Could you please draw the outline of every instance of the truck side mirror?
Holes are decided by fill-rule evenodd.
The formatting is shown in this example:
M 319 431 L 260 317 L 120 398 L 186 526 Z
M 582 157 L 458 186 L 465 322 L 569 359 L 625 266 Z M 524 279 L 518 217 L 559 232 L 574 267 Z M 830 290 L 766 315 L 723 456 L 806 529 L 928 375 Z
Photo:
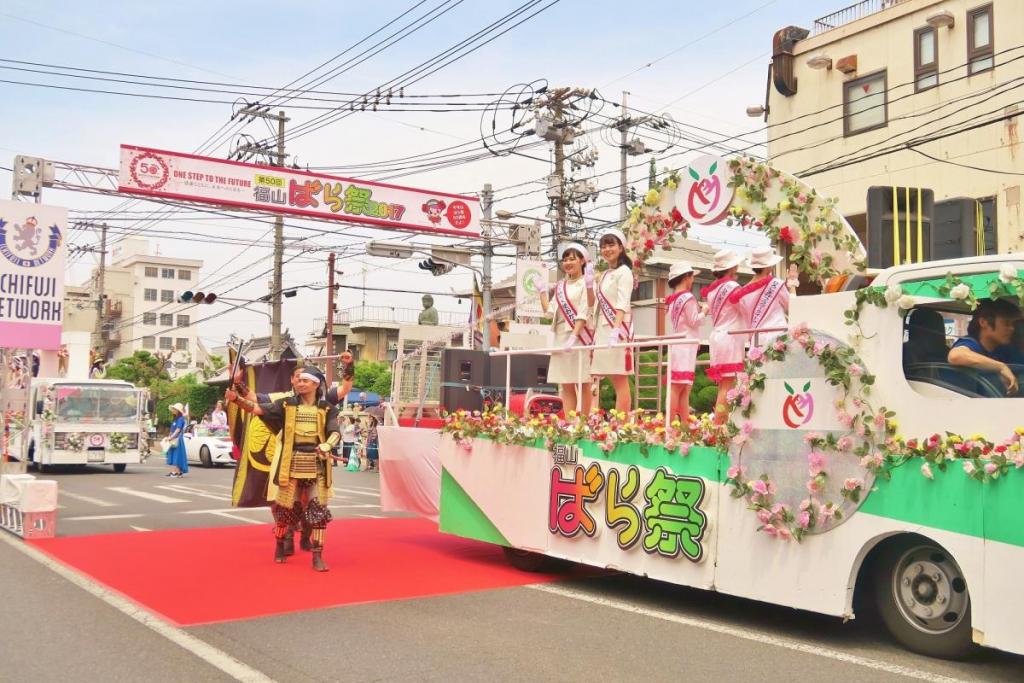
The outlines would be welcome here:
M 146 410 L 148 414 L 152 415 L 155 411 L 155 401 L 152 399 L 148 399 L 146 403 Z
M 44 411 L 44 400 L 37 400 L 35 406 L 35 410 L 37 415 L 41 415 Z

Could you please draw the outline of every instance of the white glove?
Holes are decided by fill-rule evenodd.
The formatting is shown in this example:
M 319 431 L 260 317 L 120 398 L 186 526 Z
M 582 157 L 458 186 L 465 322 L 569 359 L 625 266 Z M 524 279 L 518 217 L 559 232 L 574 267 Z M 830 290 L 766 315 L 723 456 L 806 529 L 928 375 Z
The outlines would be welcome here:
M 564 345 L 564 349 L 569 349 L 575 346 L 578 342 L 578 338 L 575 334 L 571 334 L 569 338 Z
M 607 344 L 610 346 L 616 344 L 620 341 L 621 337 L 621 332 L 620 328 L 612 328 L 610 332 Z
M 589 263 L 585 266 L 584 273 L 584 278 L 585 284 L 588 289 L 593 287 L 594 281 L 594 275 L 595 269 L 593 263 Z

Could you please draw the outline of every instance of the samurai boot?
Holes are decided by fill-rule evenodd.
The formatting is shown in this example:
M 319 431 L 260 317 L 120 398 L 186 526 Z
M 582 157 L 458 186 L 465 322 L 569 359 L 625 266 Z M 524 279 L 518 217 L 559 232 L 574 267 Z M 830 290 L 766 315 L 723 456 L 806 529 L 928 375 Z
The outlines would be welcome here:
M 287 555 L 285 545 L 285 539 L 279 537 L 276 541 L 276 546 L 274 560 L 277 563 L 285 563 Z
M 291 556 L 295 554 L 295 549 L 294 538 L 293 534 L 290 530 L 283 540 L 284 552 L 284 556 Z
M 323 561 L 321 557 L 322 547 L 320 546 L 314 546 L 312 550 L 312 566 L 315 571 L 321 572 L 325 572 L 329 570 L 329 568 Z
M 313 545 L 310 539 L 312 531 L 312 529 L 307 523 L 303 523 L 301 528 L 300 547 L 303 551 L 309 551 L 313 550 Z

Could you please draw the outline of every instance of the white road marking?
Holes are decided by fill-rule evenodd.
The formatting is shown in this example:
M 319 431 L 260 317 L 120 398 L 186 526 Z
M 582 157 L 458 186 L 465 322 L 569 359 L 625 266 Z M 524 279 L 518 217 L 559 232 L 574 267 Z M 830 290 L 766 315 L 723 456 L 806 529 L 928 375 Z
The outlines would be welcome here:
M 186 499 L 178 498 L 140 491 L 127 487 L 107 487 L 108 490 L 138 497 L 157 502 L 168 504 L 185 503 L 190 502 Z
M 223 508 L 200 510 L 191 510 L 185 511 L 181 514 L 207 514 L 230 513 L 236 513 L 253 511 L 265 513 L 269 519 L 269 508 L 257 507 L 259 508 Z
M 379 497 L 379 492 L 372 492 L 360 491 L 352 489 L 336 487 L 333 489 L 335 493 L 343 492 L 366 496 L 375 497 Z
M 267 524 L 269 520 L 256 520 L 239 516 L 230 512 L 222 511 L 211 511 L 210 514 L 226 518 L 251 524 Z
M 130 528 L 136 531 L 143 532 L 147 532 L 152 530 L 149 529 L 132 525 L 130 525 Z
M 61 497 L 65 497 L 84 502 L 101 507 L 112 507 L 117 506 L 117 503 L 108 502 L 104 500 L 70 492 L 65 490 L 60 490 L 58 495 Z
M 348 509 L 352 508 L 359 509 L 367 509 L 365 508 L 379 509 L 380 505 L 370 504 L 336 504 L 326 506 L 330 509 Z
M 174 626 L 155 614 L 131 602 L 127 599 L 95 583 L 87 577 L 60 563 L 39 550 L 9 534 L 0 533 L 0 541 L 8 544 L 129 617 L 238 681 L 249 683 L 273 683 L 273 679 L 204 641 Z
M 204 484 L 207 486 L 218 488 L 222 488 L 230 491 L 233 487 L 228 485 L 218 484 Z
M 368 518 L 384 518 L 384 516 L 382 515 L 375 515 L 358 513 L 354 513 L 353 512 L 354 516 Z
M 346 487 L 352 489 L 369 492 L 376 494 L 379 494 L 379 490 L 374 488 L 360 486 L 352 484 L 346 482 Z
M 230 496 L 219 494 L 213 494 L 203 490 L 183 485 L 158 485 L 156 488 L 187 495 L 193 495 L 206 498 L 222 501 L 230 500 Z
M 124 519 L 143 517 L 143 514 L 114 514 L 110 515 L 97 515 L 68 517 L 61 517 L 59 521 L 94 521 L 101 520 Z
M 728 625 L 712 621 L 639 606 L 625 601 L 601 597 L 592 593 L 556 586 L 541 584 L 525 586 L 531 589 L 643 616 L 692 627 L 759 643 L 826 658 L 841 662 L 915 679 L 939 683 L 968 683 L 962 680 L 852 654 L 828 648 L 821 645 L 772 635 L 762 631 Z

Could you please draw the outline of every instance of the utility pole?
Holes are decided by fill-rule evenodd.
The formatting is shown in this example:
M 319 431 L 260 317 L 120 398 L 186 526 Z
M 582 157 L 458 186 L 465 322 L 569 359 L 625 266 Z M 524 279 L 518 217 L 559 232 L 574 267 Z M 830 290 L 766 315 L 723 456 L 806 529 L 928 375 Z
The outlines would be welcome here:
M 97 307 L 93 347 L 98 350 L 102 349 L 102 360 L 106 360 L 106 347 L 103 340 L 103 334 L 105 315 L 104 299 L 105 295 L 105 276 L 108 226 L 104 223 L 100 226 L 101 234 L 99 257 L 99 265 L 96 278 L 96 307 Z
M 481 281 L 482 297 L 482 323 L 483 327 L 482 336 L 483 351 L 487 352 L 491 350 L 490 327 L 489 317 L 492 305 L 491 296 L 492 277 L 491 273 L 492 263 L 492 222 L 493 194 L 492 185 L 488 182 L 484 186 L 481 196 L 481 205 L 483 214 L 482 233 L 484 243 L 483 252 L 483 265 Z
M 622 117 L 619 122 L 618 129 L 620 133 L 620 222 L 625 222 L 627 215 L 628 193 L 627 167 L 628 165 L 628 149 L 627 151 L 629 123 L 627 101 L 628 91 L 622 91 Z
M 275 218 L 274 233 L 273 271 L 271 289 L 271 339 L 269 355 L 272 360 L 279 359 L 282 348 L 281 334 L 282 273 L 284 242 L 283 238 L 284 220 L 280 215 Z M 285 151 L 285 124 L 288 120 L 283 110 L 275 114 L 270 113 L 270 107 L 266 105 L 252 104 L 239 110 L 235 116 L 256 118 L 257 117 L 277 121 L 276 147 L 272 152 L 267 145 L 240 144 L 233 154 L 256 154 L 265 155 L 271 158 L 271 165 L 284 167 L 287 155 Z
M 335 266 L 336 256 L 333 251 L 328 257 L 328 296 L 327 317 L 325 341 L 325 351 L 324 355 L 328 357 L 326 364 L 325 372 L 327 389 L 333 384 L 333 373 L 334 359 L 332 358 L 334 351 L 333 343 L 334 329 L 335 283 Z
M 556 219 L 552 237 L 554 252 L 557 256 L 560 240 L 565 231 L 566 219 L 566 194 L 564 141 L 561 135 L 554 142 L 554 157 L 555 171 L 559 184 L 559 192 L 556 202 Z M 562 122 L 562 111 L 559 100 L 556 100 L 556 104 L 553 108 L 556 122 Z

